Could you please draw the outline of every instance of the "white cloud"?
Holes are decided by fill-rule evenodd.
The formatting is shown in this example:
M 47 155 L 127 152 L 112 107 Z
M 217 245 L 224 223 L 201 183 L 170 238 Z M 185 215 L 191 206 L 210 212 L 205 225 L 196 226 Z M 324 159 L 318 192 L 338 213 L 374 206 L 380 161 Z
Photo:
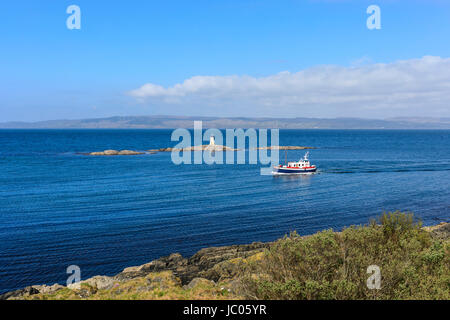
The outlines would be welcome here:
M 285 71 L 270 76 L 257 78 L 249 76 L 195 76 L 171 87 L 165 88 L 156 84 L 148 83 L 137 89 L 132 90 L 129 94 L 144 103 L 160 106 L 178 106 L 178 110 L 182 110 L 182 106 L 194 114 L 200 114 L 195 110 L 201 110 L 212 115 L 221 115 L 296 116 L 330 117 L 341 116 L 378 117 L 384 118 L 391 116 L 450 116 L 450 58 L 426 56 L 419 59 L 405 60 L 387 64 L 368 64 L 345 67 L 329 65 L 313 67 L 294 73 Z

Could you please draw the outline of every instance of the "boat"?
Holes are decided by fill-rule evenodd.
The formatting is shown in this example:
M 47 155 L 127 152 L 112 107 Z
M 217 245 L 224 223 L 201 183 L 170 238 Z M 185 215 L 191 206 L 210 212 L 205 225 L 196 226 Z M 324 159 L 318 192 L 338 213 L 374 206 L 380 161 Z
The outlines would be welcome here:
M 309 154 L 309 152 L 307 152 L 302 159 L 301 159 L 297 162 L 287 162 L 287 164 L 283 165 L 274 166 L 273 169 L 274 169 L 273 173 L 278 174 L 294 174 L 313 173 L 317 171 L 317 167 L 315 165 L 311 165 L 309 159 L 308 160 Z

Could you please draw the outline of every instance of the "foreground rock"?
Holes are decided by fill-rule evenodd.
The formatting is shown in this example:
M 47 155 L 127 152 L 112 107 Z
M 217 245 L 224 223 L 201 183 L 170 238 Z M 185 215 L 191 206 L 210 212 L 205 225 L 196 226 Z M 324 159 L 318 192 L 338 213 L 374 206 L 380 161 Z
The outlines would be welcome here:
M 57 284 L 55 284 L 51 286 L 43 285 L 37 285 L 26 287 L 27 288 L 17 290 L 0 295 L 0 300 L 4 300 L 16 298 L 20 298 L 27 297 L 38 294 L 52 294 L 60 290 L 65 288 L 64 286 Z
M 87 155 L 96 156 L 107 156 L 126 155 L 140 155 L 145 153 L 131 150 L 120 150 L 122 151 L 114 150 L 103 150 L 105 151 L 97 152 L 92 152 Z
M 439 240 L 446 240 L 450 239 L 450 223 L 443 222 L 439 224 L 434 226 L 424 227 L 426 231 L 430 232 L 432 237 Z
M 91 287 L 95 288 L 99 290 L 107 290 L 112 288 L 114 284 L 115 283 L 113 278 L 106 276 L 95 276 L 93 277 L 76 284 L 72 284 L 67 287 L 70 289 L 75 289 L 79 287 L 84 284 L 86 284 Z
M 21 289 L 5 293 L 5 294 L 0 295 L 0 300 L 4 300 L 16 298 L 22 298 L 41 293 L 37 289 L 31 286 L 30 286 L 23 289 Z
M 222 274 L 217 266 L 221 263 L 232 259 L 249 257 L 258 253 L 269 247 L 269 243 L 254 243 L 247 245 L 237 245 L 222 247 L 214 247 L 202 249 L 190 258 L 183 258 L 180 254 L 176 253 L 169 256 L 158 259 L 144 265 L 126 268 L 113 279 L 121 281 L 145 276 L 153 272 L 159 272 L 167 270 L 172 271 L 174 275 L 178 277 L 183 285 L 187 285 L 192 280 L 197 277 L 205 278 L 216 282 L 225 278 L 233 277 L 233 271 L 237 272 L 237 270 L 228 271 Z
M 0 300 L 17 299 L 41 298 L 51 296 L 57 299 L 85 299 L 94 296 L 101 298 L 101 294 L 113 294 L 119 299 L 126 296 L 131 291 L 143 294 L 170 288 L 176 292 L 180 290 L 201 291 L 206 287 L 214 291 L 214 294 L 220 294 L 225 289 L 216 286 L 216 282 L 232 279 L 239 271 L 239 265 L 236 261 L 250 257 L 261 252 L 271 244 L 265 243 L 252 243 L 254 244 L 206 248 L 199 251 L 190 258 L 185 258 L 177 253 L 161 258 L 139 266 L 128 267 L 114 277 L 102 276 L 96 276 L 66 287 L 56 284 L 52 286 L 33 286 L 0 295 Z
M 196 286 L 203 285 L 215 285 L 214 281 L 203 278 L 195 278 L 189 282 L 189 284 L 183 286 L 183 290 L 184 288 L 186 290 L 195 288 Z

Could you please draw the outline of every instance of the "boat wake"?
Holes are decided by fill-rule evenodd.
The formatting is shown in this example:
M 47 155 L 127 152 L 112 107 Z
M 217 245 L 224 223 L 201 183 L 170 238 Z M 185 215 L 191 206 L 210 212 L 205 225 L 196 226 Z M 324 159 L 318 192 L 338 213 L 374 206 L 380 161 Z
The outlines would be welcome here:
M 328 169 L 326 169 L 322 171 L 323 173 L 340 174 L 344 174 L 365 173 L 391 173 L 412 172 L 424 171 L 429 172 L 441 172 L 450 171 L 450 168 L 412 168 L 408 169 L 402 168 L 403 169 L 397 168 L 394 168 L 390 169 L 370 169 L 350 170 Z

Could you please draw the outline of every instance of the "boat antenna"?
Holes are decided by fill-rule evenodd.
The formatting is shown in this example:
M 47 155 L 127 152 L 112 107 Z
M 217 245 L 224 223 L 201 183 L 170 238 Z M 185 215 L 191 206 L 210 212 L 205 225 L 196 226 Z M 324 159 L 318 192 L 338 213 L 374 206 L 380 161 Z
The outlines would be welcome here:
M 287 165 L 287 149 L 285 149 L 285 165 Z

